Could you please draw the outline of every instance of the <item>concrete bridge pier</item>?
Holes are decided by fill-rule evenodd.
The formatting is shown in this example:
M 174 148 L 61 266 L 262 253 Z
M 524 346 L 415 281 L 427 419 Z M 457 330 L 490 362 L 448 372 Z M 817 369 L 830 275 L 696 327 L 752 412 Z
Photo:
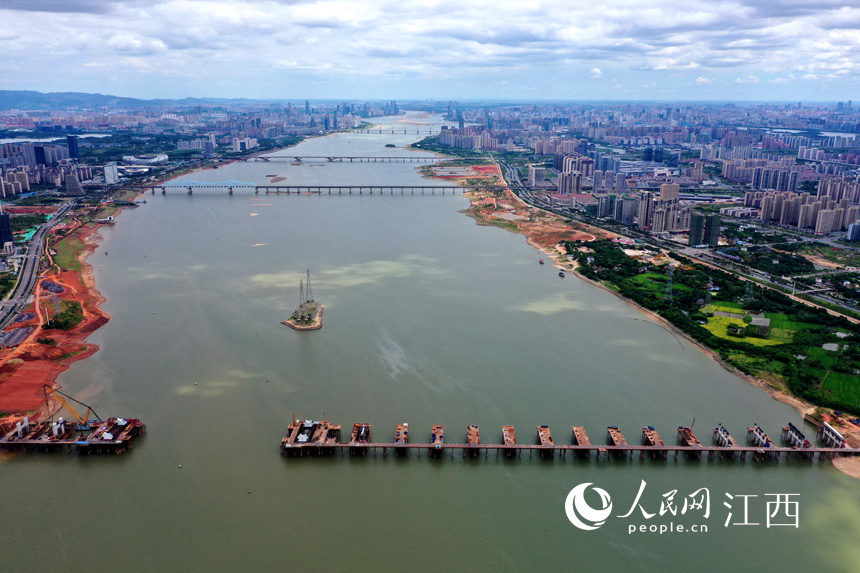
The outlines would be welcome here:
M 166 194 L 166 190 L 163 186 L 161 189 L 161 194 L 164 195 Z

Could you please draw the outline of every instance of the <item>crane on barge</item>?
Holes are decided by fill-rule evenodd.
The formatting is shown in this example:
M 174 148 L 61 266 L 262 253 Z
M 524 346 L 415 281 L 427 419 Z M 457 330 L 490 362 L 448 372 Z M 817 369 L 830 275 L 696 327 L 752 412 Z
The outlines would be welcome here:
M 94 410 L 92 407 L 46 384 L 43 386 L 45 397 L 46 405 L 49 405 L 49 397 L 54 399 L 60 403 L 64 409 L 68 411 L 78 423 L 76 430 L 81 431 L 88 431 L 90 428 L 90 414 L 96 417 L 91 421 L 104 422 Z M 82 406 L 87 408 L 86 415 L 82 415 L 70 405 L 66 398 Z

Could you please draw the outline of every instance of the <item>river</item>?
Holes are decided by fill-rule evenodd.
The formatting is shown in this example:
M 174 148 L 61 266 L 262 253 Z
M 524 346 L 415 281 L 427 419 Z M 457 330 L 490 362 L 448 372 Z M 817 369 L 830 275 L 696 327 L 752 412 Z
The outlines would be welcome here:
M 6 570 L 103 569 L 131 570 L 572 570 L 796 570 L 818 568 L 849 572 L 860 557 L 860 486 L 825 463 L 685 460 L 553 460 L 444 457 L 284 459 L 277 447 L 293 415 L 342 423 L 346 435 L 354 422 L 371 422 L 375 441 L 391 441 L 396 423 L 409 422 L 411 441 L 428 441 L 431 424 L 444 424 L 448 442 L 464 442 L 466 424 L 479 424 L 484 442 L 499 442 L 502 424 L 514 424 L 521 442 L 532 443 L 538 424 L 548 424 L 557 443 L 570 443 L 570 426 L 585 425 L 594 443 L 605 443 L 607 425 L 618 425 L 631 443 L 639 443 L 641 427 L 652 424 L 671 445 L 678 426 L 691 424 L 703 443 L 710 444 L 712 427 L 722 422 L 744 443 L 747 426 L 758 423 L 776 439 L 787 422 L 802 424 L 798 413 L 727 372 L 706 355 L 649 320 L 621 300 L 572 276 L 561 279 L 519 235 L 478 225 L 459 211 L 468 205 L 463 195 L 255 195 L 251 192 L 197 191 L 192 197 L 174 189 L 122 214 L 90 259 L 111 321 L 89 338 L 102 349 L 60 376 L 64 390 L 93 406 L 101 416 L 142 417 L 149 432 L 123 456 L 17 455 L 0 465 L 6 525 L 1 546 Z M 422 184 L 414 164 L 328 164 L 297 166 L 275 162 L 239 163 L 186 176 L 191 179 L 267 182 L 267 174 L 287 177 L 281 184 Z M 341 134 L 304 141 L 293 151 L 308 155 L 393 155 L 419 136 L 402 134 Z M 580 483 L 592 483 L 611 494 L 613 510 L 603 527 L 585 532 L 568 521 L 563 504 L 569 491 Z M 280 324 L 298 303 L 298 281 L 310 267 L 315 298 L 326 305 L 324 328 L 301 334 Z M 799 527 L 779 511 L 773 518 L 793 525 L 766 527 L 768 494 L 798 494 Z M 629 533 L 631 526 L 707 525 L 707 533 Z M 711 509 L 682 507 L 700 487 L 708 489 Z M 658 511 L 673 489 L 676 515 Z M 640 508 L 627 515 L 644 479 Z M 589 506 L 601 506 L 592 489 Z

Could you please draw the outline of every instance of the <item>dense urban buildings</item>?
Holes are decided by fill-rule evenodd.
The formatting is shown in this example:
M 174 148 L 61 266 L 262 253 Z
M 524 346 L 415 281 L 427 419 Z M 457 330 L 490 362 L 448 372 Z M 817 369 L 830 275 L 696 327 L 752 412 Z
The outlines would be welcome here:
M 439 135 L 438 144 L 454 148 L 504 153 L 533 153 L 526 177 L 531 188 L 547 194 L 549 204 L 565 205 L 630 225 L 651 234 L 666 235 L 688 232 L 697 203 L 743 201 L 743 205 L 725 206 L 720 213 L 726 217 L 749 218 L 819 234 L 843 233 L 858 219 L 860 204 L 860 138 L 854 137 L 860 123 L 860 115 L 851 103 L 827 104 L 750 105 L 604 104 L 494 106 L 471 107 L 449 103 L 448 116 L 453 122 Z M 687 237 L 689 244 L 711 244 L 711 240 Z M 600 196 L 607 193 L 619 196 L 601 203 Z
M 401 107 L 441 112 L 447 119 L 434 143 L 441 148 L 503 154 L 529 158 L 521 173 L 530 188 L 546 197 L 547 203 L 635 227 L 641 231 L 699 245 L 713 242 L 698 238 L 697 206 L 704 203 L 737 201 L 719 211 L 724 217 L 753 219 L 817 234 L 845 233 L 860 215 L 860 140 L 853 135 L 860 125 L 860 114 L 852 104 L 647 104 L 640 103 L 483 105 L 454 102 L 303 102 L 245 103 L 238 105 L 171 105 L 139 109 L 31 111 L 15 109 L 0 113 L 0 129 L 52 136 L 41 140 L 0 143 L 0 192 L 9 197 L 37 189 L 77 190 L 99 185 L 114 185 L 153 169 L 185 162 L 218 159 L 269 149 L 283 139 L 360 127 L 364 118 L 401 112 Z

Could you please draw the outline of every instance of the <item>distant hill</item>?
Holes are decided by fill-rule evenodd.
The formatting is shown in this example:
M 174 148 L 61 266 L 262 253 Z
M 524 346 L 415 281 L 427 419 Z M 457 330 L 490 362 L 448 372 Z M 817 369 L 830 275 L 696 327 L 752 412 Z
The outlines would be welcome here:
M 242 99 L 196 98 L 186 98 L 178 100 L 162 99 L 147 100 L 109 95 L 74 92 L 59 92 L 45 93 L 33 91 L 0 90 L 0 110 L 18 109 L 23 110 L 65 110 L 69 109 L 96 110 L 103 108 L 118 109 L 116 108 L 129 109 L 183 105 L 212 105 L 232 103 L 249 103 L 256 100 Z

